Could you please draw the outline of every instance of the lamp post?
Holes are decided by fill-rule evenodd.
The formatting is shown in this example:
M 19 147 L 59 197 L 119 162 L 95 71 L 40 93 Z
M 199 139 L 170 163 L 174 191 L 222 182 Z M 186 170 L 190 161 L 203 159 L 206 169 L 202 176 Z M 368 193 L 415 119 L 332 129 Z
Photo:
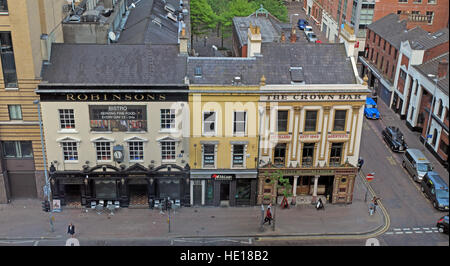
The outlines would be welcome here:
M 51 203 L 51 190 L 48 176 L 46 159 L 46 155 L 44 147 L 43 131 L 42 124 L 41 112 L 40 105 L 40 100 L 36 100 L 32 102 L 34 103 L 32 104 L 36 104 L 38 108 L 38 113 L 40 132 L 41 145 L 43 157 L 44 169 L 45 181 L 46 183 L 44 187 L 44 194 L 47 194 L 47 199 L 50 205 L 49 217 L 50 227 L 51 232 L 54 232 L 53 222 L 52 207 L 50 203 Z
M 438 84 L 438 79 L 437 75 L 432 74 L 428 74 L 427 76 L 434 79 L 435 83 L 435 85 L 432 101 L 429 112 L 429 116 L 427 124 L 426 134 L 425 138 L 424 145 L 428 142 L 428 138 L 431 122 L 431 116 L 434 110 L 435 97 Z
M 292 14 L 290 17 L 290 23 L 292 26 L 292 17 L 295 16 L 299 16 L 299 14 L 295 13 L 296 14 Z

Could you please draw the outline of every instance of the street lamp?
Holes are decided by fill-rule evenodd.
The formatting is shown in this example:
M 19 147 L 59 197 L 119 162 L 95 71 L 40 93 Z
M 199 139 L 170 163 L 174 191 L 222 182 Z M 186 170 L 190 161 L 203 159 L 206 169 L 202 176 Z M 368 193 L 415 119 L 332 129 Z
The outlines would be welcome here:
M 42 150 L 44 167 L 45 181 L 46 183 L 44 187 L 44 194 L 47 194 L 47 198 L 50 205 L 49 217 L 50 225 L 51 232 L 54 232 L 53 221 L 51 201 L 51 190 L 49 182 L 48 174 L 47 170 L 46 155 L 44 147 L 43 131 L 42 124 L 41 112 L 40 105 L 40 100 L 36 100 L 32 102 L 34 103 L 32 104 L 36 104 L 38 108 L 38 114 L 40 131 L 41 145 Z
M 437 88 L 438 84 L 438 79 L 437 75 L 432 74 L 428 74 L 427 76 L 435 80 L 435 85 L 432 101 L 429 112 L 429 116 L 427 124 L 426 134 L 425 138 L 424 145 L 428 142 L 428 138 L 431 122 L 431 116 L 434 108 L 435 98 Z
M 290 24 L 292 24 L 292 17 L 295 16 L 299 16 L 299 14 L 295 13 L 296 14 L 292 14 L 290 17 Z

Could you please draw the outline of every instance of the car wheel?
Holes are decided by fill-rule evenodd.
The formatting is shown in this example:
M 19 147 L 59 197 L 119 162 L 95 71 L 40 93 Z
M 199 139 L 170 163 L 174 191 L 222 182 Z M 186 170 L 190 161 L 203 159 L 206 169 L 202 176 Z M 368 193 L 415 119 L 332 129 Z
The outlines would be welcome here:
M 406 168 L 406 164 L 404 160 L 402 163 L 402 167 L 405 168 Z
M 425 192 L 424 189 L 423 185 L 422 187 L 421 185 L 421 191 L 424 192 Z
M 441 227 L 439 227 L 438 230 L 441 234 L 442 233 L 444 232 L 444 229 Z
M 437 206 L 436 202 L 433 202 L 433 207 L 436 208 L 437 208 Z

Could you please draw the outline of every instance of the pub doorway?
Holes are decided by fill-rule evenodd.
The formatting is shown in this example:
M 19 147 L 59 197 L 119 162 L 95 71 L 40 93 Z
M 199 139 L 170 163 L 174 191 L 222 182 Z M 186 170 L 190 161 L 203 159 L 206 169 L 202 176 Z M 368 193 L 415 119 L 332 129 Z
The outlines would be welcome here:
M 75 184 L 68 184 L 64 186 L 65 192 L 65 196 L 64 198 L 65 202 L 65 206 L 69 207 L 73 207 L 77 208 L 77 207 L 81 208 L 81 185 Z
M 194 206 L 200 206 L 202 202 L 201 203 L 202 197 L 202 188 L 201 181 L 195 180 L 194 184 L 193 185 L 193 202 Z
M 319 186 L 323 186 L 324 187 L 324 191 L 323 195 L 326 197 L 328 203 L 332 203 L 333 197 L 332 198 L 333 190 L 334 176 L 321 176 L 319 179 L 319 183 L 318 181 Z
M 229 206 L 230 187 L 230 183 L 228 182 L 221 182 L 220 187 L 220 206 Z
M 129 190 L 129 197 L 130 201 L 129 205 L 132 206 L 143 206 L 147 207 L 148 205 L 148 188 L 147 184 L 129 184 L 128 188 Z

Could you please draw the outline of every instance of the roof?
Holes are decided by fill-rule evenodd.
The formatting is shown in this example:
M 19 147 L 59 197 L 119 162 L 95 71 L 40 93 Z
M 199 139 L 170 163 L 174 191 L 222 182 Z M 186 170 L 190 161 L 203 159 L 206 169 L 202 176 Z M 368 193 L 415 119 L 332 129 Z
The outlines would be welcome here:
M 175 22 L 167 17 L 168 11 L 164 10 L 165 3 L 170 4 L 176 9 L 176 15 L 181 11 L 178 0 L 141 0 L 136 2 L 136 7 L 130 10 L 127 21 L 122 32 L 121 32 L 117 43 L 122 44 L 143 44 L 147 43 L 158 44 L 178 44 L 178 22 Z
M 425 36 L 428 32 L 419 27 L 407 30 L 407 20 L 399 20 L 399 15 L 391 13 L 380 19 L 372 23 L 367 27 L 374 32 L 393 46 L 399 50 L 402 41 L 416 41 Z
M 261 50 L 263 57 L 262 61 L 266 84 L 292 84 L 290 68 L 294 68 L 302 67 L 302 72 L 296 77 L 303 76 L 304 84 L 356 84 L 356 79 L 350 59 L 346 54 L 344 43 L 324 43 L 320 44 L 312 43 L 263 43 Z
M 427 50 L 449 41 L 449 29 L 447 28 L 443 28 L 433 33 L 429 33 L 416 40 L 411 41 L 411 47 L 416 50 Z
M 178 45 L 124 45 L 118 44 L 114 45 L 92 44 L 70 44 L 52 43 L 52 52 L 49 64 L 44 64 L 42 71 L 43 82 L 50 84 L 55 83 L 78 84 L 108 84 L 112 85 L 129 84 L 150 84 L 155 85 L 162 84 L 166 85 L 173 84 L 184 84 L 184 76 L 186 65 L 186 57 L 178 55 Z
M 233 25 L 238 37 L 239 45 L 241 47 L 247 44 L 247 39 L 248 29 L 250 25 L 260 27 L 262 42 L 278 42 L 281 36 L 281 32 L 285 31 L 287 42 L 290 34 L 291 28 L 290 24 L 286 24 L 281 22 L 275 17 L 269 13 L 267 13 L 267 16 L 263 14 L 256 14 L 256 12 L 246 17 L 233 17 Z M 304 39 L 297 36 L 297 42 Z
M 443 54 L 428 61 L 420 65 L 412 66 L 416 69 L 432 82 L 435 83 L 434 79 L 427 76 L 429 74 L 437 75 L 437 71 L 439 62 L 444 59 L 446 59 L 448 63 L 449 61 L 449 52 L 448 52 L 444 54 Z M 447 95 L 449 95 L 449 74 L 447 69 L 447 74 L 445 77 L 438 80 L 438 85 L 439 89 L 445 93 Z
M 201 57 L 188 57 L 188 71 L 187 75 L 191 84 L 200 84 L 229 85 L 233 84 L 235 77 L 239 76 L 242 85 L 258 85 L 263 75 L 265 76 L 267 85 L 276 84 L 357 84 L 350 59 L 347 57 L 344 44 L 321 44 L 309 43 L 305 44 L 297 43 L 263 43 L 261 50 L 262 55 L 251 58 L 225 57 L 213 57 L 209 58 Z M 196 75 L 196 71 L 200 71 L 202 75 Z

